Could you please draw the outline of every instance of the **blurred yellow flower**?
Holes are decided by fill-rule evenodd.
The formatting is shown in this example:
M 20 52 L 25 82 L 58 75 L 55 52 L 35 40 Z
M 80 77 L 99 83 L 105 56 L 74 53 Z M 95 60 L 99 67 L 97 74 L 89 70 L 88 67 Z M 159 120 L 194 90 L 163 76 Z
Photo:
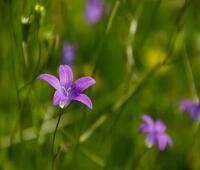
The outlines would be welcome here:
M 149 51 L 148 49 L 144 59 L 144 63 L 146 67 L 151 68 L 152 68 L 158 64 L 163 62 L 166 56 L 166 55 L 165 51 L 162 50 L 158 48 L 150 48 Z

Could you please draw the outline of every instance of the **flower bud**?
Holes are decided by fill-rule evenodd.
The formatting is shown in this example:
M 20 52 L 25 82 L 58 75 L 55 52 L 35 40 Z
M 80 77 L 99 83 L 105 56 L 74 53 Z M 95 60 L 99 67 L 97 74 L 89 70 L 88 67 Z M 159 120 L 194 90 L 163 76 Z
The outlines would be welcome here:
M 22 41 L 25 42 L 27 41 L 30 29 L 31 23 L 31 17 L 23 17 L 21 18 L 22 32 Z

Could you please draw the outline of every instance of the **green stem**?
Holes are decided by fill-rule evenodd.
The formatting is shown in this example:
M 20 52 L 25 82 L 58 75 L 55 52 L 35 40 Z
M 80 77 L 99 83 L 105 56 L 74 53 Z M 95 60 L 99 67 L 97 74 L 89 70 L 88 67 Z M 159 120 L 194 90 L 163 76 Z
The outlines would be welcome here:
M 190 85 L 190 89 L 193 96 L 194 100 L 198 102 L 199 100 L 199 99 L 195 83 L 194 76 L 192 69 L 187 53 L 185 45 L 184 46 L 184 54 L 183 56 L 185 60 L 185 66 L 187 71 L 187 75 Z
M 145 148 L 143 152 L 133 161 L 132 166 L 132 170 L 135 170 L 140 164 L 140 162 L 146 154 L 149 149 L 150 148 Z
M 113 21 L 118 9 L 120 4 L 120 0 L 116 0 L 112 10 L 111 13 L 111 14 L 108 21 L 106 29 L 106 33 L 108 33 L 110 31 Z
M 58 127 L 63 113 L 63 109 L 61 109 L 58 119 L 55 129 L 53 134 L 52 147 L 52 170 L 54 169 L 54 149 L 55 139 Z

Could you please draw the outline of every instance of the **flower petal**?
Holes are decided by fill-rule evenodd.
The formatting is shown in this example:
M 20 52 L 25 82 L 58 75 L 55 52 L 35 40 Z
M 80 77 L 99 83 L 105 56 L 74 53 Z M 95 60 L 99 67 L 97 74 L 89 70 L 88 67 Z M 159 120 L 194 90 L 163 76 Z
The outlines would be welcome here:
M 172 147 L 173 146 L 173 142 L 170 136 L 166 134 L 167 138 L 167 143 Z
M 166 148 L 168 141 L 168 134 L 167 136 L 164 132 L 163 134 L 159 134 L 157 137 L 158 146 L 160 151 L 162 151 Z
M 101 0 L 87 0 L 85 12 L 86 19 L 88 23 L 93 24 L 97 23 L 102 17 L 104 12 L 103 3 Z
M 59 69 L 59 73 L 60 83 L 63 87 L 64 86 L 68 84 L 71 84 L 73 81 L 73 73 L 70 66 L 66 65 L 60 65 Z
M 59 104 L 60 107 L 62 108 L 66 107 L 70 104 L 71 100 L 67 97 L 63 96 L 60 101 Z
M 49 84 L 57 90 L 60 90 L 61 88 L 59 80 L 54 76 L 49 74 L 42 74 L 40 75 L 36 78 L 47 81 Z
M 72 97 L 72 100 L 75 100 L 80 102 L 87 106 L 88 108 L 92 109 L 92 103 L 90 99 L 87 95 L 83 94 L 80 94 L 77 96 Z
M 146 124 L 146 128 L 147 132 L 150 132 L 154 130 L 154 122 L 152 118 L 148 115 L 144 114 L 143 116 L 142 114 L 142 119 Z
M 190 115 L 191 119 L 196 120 L 200 120 L 200 104 L 196 103 L 194 103 L 188 110 L 188 111 Z
M 189 111 L 192 106 L 193 106 L 193 102 L 189 100 L 182 100 L 180 104 L 180 111 L 182 112 Z
M 139 132 L 142 133 L 147 133 L 152 131 L 151 127 L 150 129 L 149 126 L 146 124 L 144 124 L 139 127 Z
M 180 110 L 181 112 L 185 112 L 185 111 L 189 112 L 191 119 L 196 120 L 200 120 L 200 103 L 188 100 L 182 100 L 180 104 Z
M 96 82 L 92 77 L 86 76 L 84 77 L 82 77 L 75 81 L 75 86 L 78 92 L 79 90 L 80 94 L 82 92 L 89 87 L 96 83 Z
M 62 64 L 72 65 L 74 62 L 76 54 L 76 49 L 74 45 L 70 43 L 65 42 L 63 45 L 62 54 Z
M 57 90 L 54 94 L 53 98 L 53 102 L 52 102 L 54 106 L 59 105 L 60 102 L 62 98 L 62 94 L 58 91 Z
M 158 132 L 164 132 L 166 129 L 166 127 L 164 123 L 162 122 L 164 121 L 158 120 L 155 122 L 155 130 Z
M 155 144 L 156 144 L 156 137 L 154 133 L 149 133 L 147 137 L 146 138 L 145 143 L 149 149 L 151 147 Z

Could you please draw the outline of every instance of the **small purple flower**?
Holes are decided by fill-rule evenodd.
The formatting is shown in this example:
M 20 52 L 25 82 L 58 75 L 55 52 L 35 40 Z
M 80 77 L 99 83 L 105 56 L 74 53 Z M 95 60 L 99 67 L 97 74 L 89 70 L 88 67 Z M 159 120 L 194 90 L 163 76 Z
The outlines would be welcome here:
M 180 111 L 183 112 L 189 112 L 191 118 L 194 120 L 200 121 L 200 104 L 199 102 L 195 102 L 190 100 L 184 99 L 186 100 L 182 100 L 180 103 Z
M 86 21 L 87 19 L 88 23 L 93 24 L 95 24 L 100 21 L 103 16 L 104 12 L 104 5 L 103 0 L 87 0 L 85 9 L 85 13 Z
M 146 115 L 142 115 L 142 119 L 144 122 L 145 123 L 140 126 L 139 131 L 142 133 L 147 133 L 146 142 L 147 146 L 150 147 L 154 145 L 158 145 L 159 150 L 162 151 L 166 148 L 166 147 L 168 143 L 171 147 L 173 144 L 171 137 L 165 132 L 166 128 L 165 124 L 160 120 L 153 121 L 153 120 L 150 116 L 145 114 Z
M 83 91 L 87 89 L 89 87 L 96 83 L 96 81 L 92 78 L 88 76 L 79 78 L 78 80 L 74 81 L 73 80 L 73 74 L 71 69 L 70 66 L 66 65 L 60 65 L 59 70 L 59 81 L 55 76 L 48 74 L 42 74 L 38 76 L 38 79 L 44 80 L 48 82 L 51 86 L 55 88 L 56 91 L 55 91 L 53 99 L 53 105 L 55 106 L 59 105 L 62 108 L 67 107 L 70 103 L 73 100 L 78 101 L 82 103 L 88 107 L 88 108 L 92 109 L 92 103 L 90 99 L 87 95 L 83 94 Z
M 76 49 L 74 45 L 69 43 L 65 43 L 63 44 L 62 53 L 62 64 L 72 65 L 74 62 L 76 53 Z

